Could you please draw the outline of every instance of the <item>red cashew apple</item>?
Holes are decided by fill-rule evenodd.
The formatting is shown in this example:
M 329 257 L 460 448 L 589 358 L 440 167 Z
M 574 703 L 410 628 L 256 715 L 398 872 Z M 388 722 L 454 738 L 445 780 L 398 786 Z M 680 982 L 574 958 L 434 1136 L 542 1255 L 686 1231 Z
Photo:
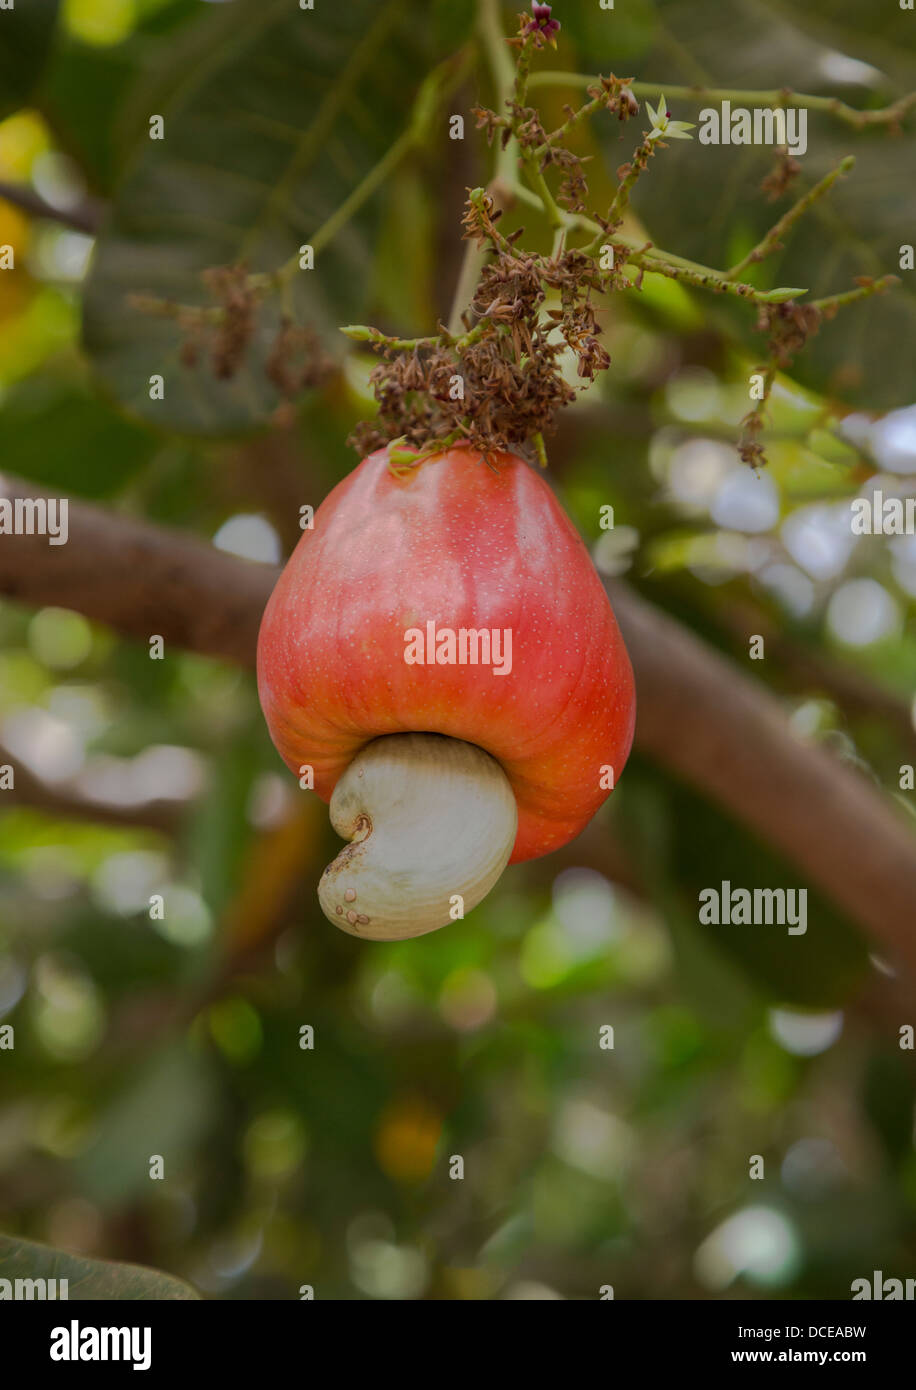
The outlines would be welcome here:
M 542 478 L 518 456 L 497 454 L 487 464 L 475 450 L 453 447 L 395 476 L 384 449 L 369 456 L 326 497 L 290 559 L 267 605 L 258 640 L 259 695 L 271 737 L 288 766 L 299 776 L 309 767 L 337 832 L 350 842 L 322 875 L 318 898 L 330 921 L 357 936 L 388 940 L 419 935 L 442 926 L 483 899 L 506 865 L 550 853 L 577 835 L 606 798 L 630 751 L 636 712 L 632 669 L 610 605 L 581 539 Z

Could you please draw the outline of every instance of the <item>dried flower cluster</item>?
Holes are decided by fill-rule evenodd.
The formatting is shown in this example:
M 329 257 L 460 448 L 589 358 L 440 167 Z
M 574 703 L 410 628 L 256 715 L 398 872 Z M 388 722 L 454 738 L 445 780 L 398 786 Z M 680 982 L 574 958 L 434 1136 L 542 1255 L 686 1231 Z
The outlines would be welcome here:
M 308 388 L 323 384 L 333 373 L 336 365 L 322 347 L 319 336 L 313 328 L 295 324 L 288 316 L 283 316 L 266 362 L 266 374 L 285 400 L 293 400 Z
M 205 354 L 216 379 L 227 380 L 235 376 L 243 366 L 248 349 L 256 334 L 258 309 L 264 297 L 263 291 L 254 287 L 248 267 L 241 263 L 207 269 L 201 277 L 215 304 L 216 314 L 187 308 L 178 315 L 183 332 L 181 360 L 186 367 L 194 367 Z M 325 381 L 334 369 L 333 361 L 322 349 L 318 336 L 311 328 L 296 325 L 284 314 L 268 354 L 265 369 L 267 376 L 284 400 L 292 400 L 307 388 Z
M 499 248 L 483 270 L 470 310 L 477 327 L 457 340 L 444 333 L 439 341 L 402 350 L 380 342 L 383 359 L 370 376 L 379 405 L 379 417 L 358 427 L 350 442 L 363 453 L 398 438 L 420 449 L 462 440 L 483 452 L 523 449 L 530 440 L 552 430 L 557 412 L 574 401 L 576 392 L 561 371 L 560 358 L 568 349 L 576 356 L 578 377 L 588 381 L 610 365 L 610 358 L 600 341 L 600 328 L 591 295 L 616 288 L 620 272 L 600 272 L 593 258 L 575 249 L 549 257 L 519 251 L 495 229 L 499 217 L 489 196 L 478 191 L 469 196 L 465 237 L 488 239 Z M 543 309 L 549 291 L 558 297 L 558 308 Z
M 756 327 L 768 337 L 762 397 L 742 422 L 739 454 L 755 468 L 766 461 L 760 441 L 767 403 L 777 372 L 786 369 L 821 323 L 846 305 L 889 288 L 896 277 L 859 278 L 854 289 L 806 305 L 797 300 L 805 291 L 793 288 L 757 289 L 738 275 L 779 248 L 792 224 L 853 164 L 850 156 L 795 202 L 751 252 L 725 272 L 624 240 L 620 232 L 635 184 L 659 149 L 672 140 L 691 140 L 692 123 L 673 118 L 664 95 L 644 106 L 648 123 L 632 156 L 617 169 L 617 187 L 605 215 L 589 208 L 585 160 L 569 147 L 571 135 L 592 116 L 603 111 L 624 124 L 640 112 L 630 79 L 599 75 L 586 89 L 588 99 L 577 109 L 566 104 L 561 127 L 548 133 L 537 109 L 527 102 L 531 61 L 535 52 L 555 42 L 560 26 L 548 4 L 533 4 L 508 42 L 516 51 L 514 84 L 502 96 L 501 112 L 475 107 L 478 128 L 517 161 L 511 173 L 502 160 L 492 187 L 502 199 L 516 197 L 539 204 L 555 233 L 549 256 L 517 248 L 524 229 L 504 236 L 498 226 L 502 211 L 485 189 L 469 190 L 462 234 L 471 243 L 461 284 L 479 273 L 476 293 L 461 319 L 465 332 L 440 327 L 435 336 L 403 340 L 359 324 L 342 329 L 351 339 L 371 345 L 382 358 L 369 376 L 379 407 L 376 419 L 360 424 L 349 440 L 362 454 L 393 442 L 392 467 L 408 467 L 415 454 L 463 440 L 486 456 L 497 451 L 530 452 L 545 463 L 544 435 L 552 432 L 558 412 L 577 398 L 569 358 L 581 382 L 589 382 L 611 364 L 602 340 L 595 299 L 611 291 L 641 287 L 644 273 L 658 274 L 707 291 L 756 301 L 761 310 Z M 217 379 L 231 379 L 241 368 L 258 329 L 258 306 L 286 283 L 291 263 L 272 274 L 252 274 L 241 264 L 211 268 L 202 276 L 214 303 L 204 308 L 133 295 L 135 308 L 177 320 L 183 332 L 182 361 L 192 367 L 205 354 Z M 283 316 L 268 352 L 264 370 L 282 398 L 281 413 L 308 387 L 323 383 L 335 370 L 314 332 Z M 916 100 L 916 93 L 881 111 L 857 112 L 838 103 L 836 113 L 859 128 L 869 123 L 894 126 Z M 790 190 L 801 168 L 784 148 L 761 186 L 773 201 Z M 570 248 L 567 241 L 580 232 L 591 240 Z M 553 191 L 544 175 L 560 175 Z
M 422 451 L 463 440 L 486 456 L 493 451 L 543 452 L 543 436 L 553 430 L 557 413 L 575 400 L 576 391 L 562 371 L 562 356 L 573 353 L 579 378 L 586 382 L 611 364 L 603 344 L 593 297 L 631 284 L 620 270 L 599 270 L 593 250 L 565 249 L 563 237 L 550 257 L 515 249 L 523 228 L 505 238 L 497 225 L 501 215 L 488 192 L 470 189 L 463 224 L 464 238 L 489 249 L 493 257 L 483 268 L 465 323 L 469 332 L 458 338 L 442 330 L 438 338 L 405 344 L 375 334 L 368 339 L 383 357 L 369 377 L 380 407 L 377 419 L 359 425 L 349 441 L 361 454 L 396 440 Z M 520 81 L 504 115 L 479 107 L 473 112 L 491 144 L 498 134 L 503 149 L 515 139 L 521 159 L 541 174 L 552 165 L 564 173 L 556 201 L 572 213 L 585 213 L 588 188 L 582 158 L 568 148 L 564 137 L 581 121 L 584 112 L 566 106 L 566 124 L 550 135 L 543 127 L 538 111 L 517 99 L 525 87 Z M 519 72 L 524 74 L 531 50 L 551 41 L 558 27 L 548 5 L 534 5 L 532 15 L 521 15 L 519 33 L 511 42 L 520 49 Z M 589 110 L 605 109 L 624 122 L 640 109 L 626 80 L 610 75 L 588 89 Z M 620 222 L 594 218 L 601 227 L 610 228 Z
M 766 458 L 764 449 L 758 439 L 764 428 L 764 421 L 762 411 L 758 410 L 752 410 L 741 420 L 741 431 L 737 447 L 738 453 L 743 462 L 755 470 L 766 464 Z
M 774 167 L 761 182 L 760 189 L 768 194 L 768 200 L 772 202 L 785 195 L 795 183 L 801 171 L 801 164 L 789 152 L 787 148 L 781 147 L 776 150 Z
M 790 367 L 794 356 L 804 347 L 809 337 L 816 333 L 821 321 L 821 312 L 812 304 L 802 304 L 791 300 L 784 303 L 760 306 L 756 327 L 757 331 L 767 333 L 770 359 L 782 370 Z
M 791 300 L 778 304 L 760 306 L 756 327 L 756 331 L 767 334 L 768 362 L 766 369 L 766 387 L 760 402 L 741 420 L 741 432 L 738 443 L 738 453 L 744 462 L 756 469 L 766 464 L 766 454 L 758 439 L 764 428 L 764 412 L 777 369 L 784 370 L 790 367 L 794 357 L 819 328 L 823 315 L 814 304 L 806 305 Z

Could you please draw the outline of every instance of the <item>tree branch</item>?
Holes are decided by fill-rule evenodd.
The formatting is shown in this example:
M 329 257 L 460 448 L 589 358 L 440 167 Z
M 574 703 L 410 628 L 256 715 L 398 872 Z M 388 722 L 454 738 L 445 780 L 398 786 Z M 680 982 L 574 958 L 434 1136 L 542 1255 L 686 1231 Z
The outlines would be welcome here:
M 638 692 L 637 746 L 719 803 L 796 864 L 808 879 L 872 934 L 884 952 L 916 975 L 916 936 L 911 929 L 916 890 L 916 838 L 871 783 L 820 747 L 802 742 L 790 733 L 779 701 L 685 629 L 622 584 L 607 586 L 635 666 Z M 156 632 L 168 643 L 251 667 L 261 614 L 279 571 L 222 554 L 204 542 L 83 503 L 70 504 L 68 544 L 52 548 L 44 536 L 4 536 L 0 542 L 0 593 L 28 604 L 62 604 L 141 640 Z M 0 496 L 38 497 L 46 494 L 23 480 L 3 479 Z
M 681 626 L 621 584 L 607 584 L 636 672 L 638 699 L 637 741 L 642 750 L 724 807 L 793 862 L 822 892 L 865 928 L 916 978 L 916 935 L 911 931 L 916 890 L 916 836 L 868 781 L 820 746 L 803 742 L 790 732 L 779 701 Z
M 719 103 L 726 100 L 749 106 L 765 106 L 775 108 L 798 106 L 831 115 L 857 130 L 872 126 L 898 127 L 916 103 L 916 92 L 906 94 L 884 108 L 864 110 L 852 107 L 835 97 L 799 93 L 788 88 L 757 90 L 706 87 L 701 85 L 685 86 L 664 81 L 643 82 L 633 81 L 630 88 L 637 97 L 653 98 L 662 92 L 674 100 Z M 544 71 L 530 77 L 530 87 L 587 87 L 597 81 L 594 76 L 572 72 Z
M 168 643 L 241 664 L 252 664 L 261 613 L 277 576 L 274 569 L 230 556 L 195 538 L 84 503 L 69 502 L 69 541 L 63 545 L 51 545 L 45 535 L 0 536 L 0 593 L 33 606 L 53 605 L 69 607 L 141 641 L 158 634 Z M 24 480 L 0 475 L 0 498 L 47 497 L 47 492 Z
M 0 179 L 0 199 L 20 208 L 34 218 L 53 221 L 92 236 L 96 235 L 101 225 L 102 215 L 102 206 L 90 199 L 74 207 L 63 209 L 49 203 L 27 185 Z
M 749 635 L 758 634 L 764 638 L 766 653 L 775 659 L 780 683 L 808 693 L 822 692 L 850 719 L 868 718 L 880 720 L 891 727 L 911 758 L 916 757 L 916 731 L 908 702 L 889 689 L 877 684 L 844 660 L 828 655 L 787 633 L 760 603 L 730 595 L 727 605 L 702 604 L 702 611 L 707 621 L 713 622 L 727 640 L 746 651 Z

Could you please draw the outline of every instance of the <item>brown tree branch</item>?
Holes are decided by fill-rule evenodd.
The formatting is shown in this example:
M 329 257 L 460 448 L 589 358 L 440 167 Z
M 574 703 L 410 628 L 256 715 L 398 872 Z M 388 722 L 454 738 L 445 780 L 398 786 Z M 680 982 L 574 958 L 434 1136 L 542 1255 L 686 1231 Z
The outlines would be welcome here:
M 768 658 L 772 657 L 779 669 L 780 677 L 797 689 L 825 693 L 849 718 L 870 717 L 882 720 L 891 727 L 910 755 L 916 754 L 916 734 L 908 702 L 890 690 L 877 685 L 851 665 L 838 658 L 826 655 L 785 633 L 759 603 L 731 598 L 720 613 L 709 610 L 708 616 L 746 650 L 749 636 L 756 633 L 764 638 Z
M 69 539 L 65 545 L 50 545 L 47 535 L 0 535 L 0 593 L 33 606 L 67 606 L 144 642 L 156 634 L 177 646 L 244 665 L 252 665 L 261 613 L 277 576 L 273 568 L 229 556 L 200 540 L 85 503 L 70 502 L 68 512 Z M 0 498 L 36 498 L 48 496 L 44 490 L 16 477 L 1 475 Z
M 684 628 L 621 584 L 607 586 L 636 671 L 638 698 L 637 742 L 642 750 L 719 803 L 798 866 L 816 886 L 875 937 L 916 979 L 916 933 L 912 930 L 916 897 L 916 837 L 871 783 L 822 747 L 799 740 L 789 729 L 780 701 Z
M 809 880 L 873 935 L 884 954 L 900 962 L 916 979 L 916 932 L 911 931 L 916 893 L 916 839 L 885 798 L 866 780 L 823 748 L 802 742 L 790 732 L 780 702 L 685 629 L 622 584 L 608 587 L 635 666 L 639 702 L 637 746 L 719 803 L 794 862 Z M 250 666 L 253 662 L 260 616 L 277 576 L 276 569 L 229 557 L 201 541 L 81 503 L 70 504 L 68 544 L 53 547 L 44 536 L 0 536 L 0 593 L 29 604 L 62 604 L 142 640 L 156 632 L 175 645 Z M 4 479 L 0 496 L 42 496 L 42 491 L 21 480 Z
M 87 200 L 71 208 L 63 209 L 50 204 L 28 185 L 0 180 L 0 199 L 20 208 L 34 218 L 52 221 L 90 235 L 97 235 L 102 219 L 102 206 L 91 200 Z

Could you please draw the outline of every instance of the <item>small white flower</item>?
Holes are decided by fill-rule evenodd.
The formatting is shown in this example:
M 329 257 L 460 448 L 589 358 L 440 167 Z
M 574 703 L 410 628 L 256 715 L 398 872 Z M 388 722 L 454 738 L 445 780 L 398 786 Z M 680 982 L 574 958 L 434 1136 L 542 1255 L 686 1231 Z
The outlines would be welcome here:
M 648 135 L 649 140 L 664 138 L 684 139 L 689 140 L 693 138 L 687 132 L 695 127 L 695 123 L 672 120 L 668 111 L 665 96 L 661 95 L 657 106 L 655 110 L 647 100 L 645 104 L 652 124 L 652 129 Z

